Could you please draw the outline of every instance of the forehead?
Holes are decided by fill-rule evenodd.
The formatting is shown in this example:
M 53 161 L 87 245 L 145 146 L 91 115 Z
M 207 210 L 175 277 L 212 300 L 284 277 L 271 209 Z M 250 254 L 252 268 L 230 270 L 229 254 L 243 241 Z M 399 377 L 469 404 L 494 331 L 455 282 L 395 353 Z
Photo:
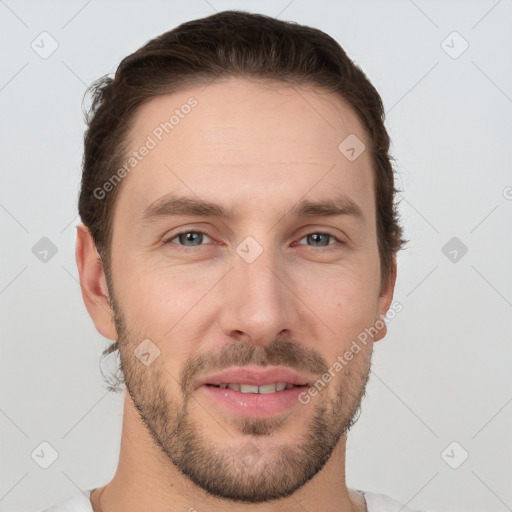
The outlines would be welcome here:
M 367 135 L 355 112 L 339 97 L 315 89 L 238 79 L 227 79 L 209 84 L 193 86 L 175 93 L 150 100 L 138 111 L 129 141 L 130 152 L 137 151 L 139 160 L 124 181 L 119 201 L 129 203 L 132 209 L 142 210 L 166 193 L 177 192 L 225 203 L 230 208 L 271 205 L 277 201 L 292 202 L 303 196 L 311 197 L 332 192 L 346 192 L 364 207 L 371 208 L 373 181 L 369 151 L 365 151 L 352 162 L 338 148 L 347 137 L 355 137 L 368 148 Z M 139 151 L 143 146 L 150 147 L 149 151 Z

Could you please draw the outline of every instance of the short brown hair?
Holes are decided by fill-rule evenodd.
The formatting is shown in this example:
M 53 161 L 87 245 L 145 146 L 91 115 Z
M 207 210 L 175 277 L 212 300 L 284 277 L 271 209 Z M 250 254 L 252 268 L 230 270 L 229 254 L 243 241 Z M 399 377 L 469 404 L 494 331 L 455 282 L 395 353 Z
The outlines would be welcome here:
M 368 135 L 375 179 L 378 248 L 380 257 L 382 288 L 388 283 L 392 269 L 393 257 L 403 243 L 396 207 L 394 173 L 389 153 L 390 139 L 384 125 L 384 108 L 379 94 L 359 67 L 355 65 L 336 41 L 320 30 L 290 22 L 286 22 L 262 15 L 236 11 L 225 11 L 202 19 L 187 22 L 153 39 L 132 54 L 123 59 L 113 77 L 105 76 L 91 85 L 92 103 L 86 119 L 88 126 L 84 141 L 83 171 L 79 201 L 79 213 L 83 222 L 90 230 L 108 276 L 114 205 L 121 185 L 98 198 L 97 190 L 111 178 L 126 160 L 128 137 L 138 109 L 152 98 L 172 93 L 190 84 L 207 83 L 219 77 L 253 78 L 317 87 L 342 97 L 357 114 Z

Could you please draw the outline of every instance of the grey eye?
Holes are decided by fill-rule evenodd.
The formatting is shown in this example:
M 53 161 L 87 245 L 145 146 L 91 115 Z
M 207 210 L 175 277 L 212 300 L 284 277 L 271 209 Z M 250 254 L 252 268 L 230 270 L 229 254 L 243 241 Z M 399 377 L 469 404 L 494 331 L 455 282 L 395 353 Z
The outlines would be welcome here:
M 201 245 L 205 237 L 209 239 L 209 238 L 205 233 L 193 231 L 189 231 L 187 232 L 183 232 L 178 234 L 168 242 L 173 242 L 178 239 L 178 244 L 188 247 L 193 247 Z
M 307 244 L 311 243 L 312 246 L 319 247 L 325 247 L 329 245 L 330 240 L 334 238 L 333 235 L 325 233 L 321 233 L 311 233 L 305 236 L 302 240 L 307 239 Z

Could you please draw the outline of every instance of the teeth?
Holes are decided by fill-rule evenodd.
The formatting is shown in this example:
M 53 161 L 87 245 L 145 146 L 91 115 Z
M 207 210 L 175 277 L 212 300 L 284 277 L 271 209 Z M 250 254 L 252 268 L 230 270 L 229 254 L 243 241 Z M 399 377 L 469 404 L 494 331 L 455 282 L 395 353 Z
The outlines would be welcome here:
M 269 385 L 264 385 L 259 387 L 259 393 L 262 394 L 272 393 L 276 391 L 277 387 L 277 385 L 275 384 L 267 384 Z
M 240 392 L 245 393 L 258 393 L 259 389 L 257 385 L 255 385 L 241 384 L 239 387 Z
M 278 391 L 282 391 L 286 389 L 290 389 L 295 386 L 288 384 L 284 382 L 280 382 L 261 386 L 246 384 L 219 384 L 219 387 L 226 388 L 244 393 L 263 394 L 267 394 L 272 393 Z

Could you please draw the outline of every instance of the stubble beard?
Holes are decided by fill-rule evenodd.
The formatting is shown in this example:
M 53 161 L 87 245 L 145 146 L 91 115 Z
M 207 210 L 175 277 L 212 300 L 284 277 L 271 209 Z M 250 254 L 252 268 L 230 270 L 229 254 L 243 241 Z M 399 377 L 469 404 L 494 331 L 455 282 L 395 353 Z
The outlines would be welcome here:
M 277 429 L 286 429 L 291 418 L 234 418 L 227 427 L 231 432 L 235 426 L 237 439 L 231 445 L 219 444 L 200 428 L 201 421 L 195 421 L 189 410 L 197 403 L 193 390 L 189 387 L 183 371 L 180 377 L 181 401 L 170 396 L 166 384 L 173 378 L 165 368 L 162 359 L 158 358 L 149 366 L 143 365 L 134 355 L 133 351 L 143 338 L 127 329 L 123 316 L 115 309 L 122 372 L 125 386 L 142 421 L 154 442 L 170 462 L 196 485 L 211 495 L 234 502 L 249 503 L 261 503 L 290 496 L 320 472 L 330 458 L 342 435 L 348 432 L 357 420 L 371 367 L 371 351 L 362 352 L 347 365 L 306 405 L 297 406 L 311 409 L 311 413 L 299 410 L 298 415 L 311 414 L 311 420 L 299 439 L 292 444 L 272 444 L 273 434 Z M 238 344 L 232 354 L 232 363 L 244 366 L 249 362 L 262 365 L 283 363 L 287 360 L 299 361 L 290 353 L 297 350 L 297 346 L 292 343 L 275 340 L 265 348 L 247 344 Z M 218 424 L 226 423 L 226 417 L 214 418 Z M 336 386 L 334 397 L 328 394 L 330 386 Z M 194 409 L 206 414 L 204 409 L 199 406 Z M 199 365 L 188 366 L 198 371 Z M 290 414 L 297 414 L 296 406 Z M 288 350 L 291 357 L 285 358 Z

